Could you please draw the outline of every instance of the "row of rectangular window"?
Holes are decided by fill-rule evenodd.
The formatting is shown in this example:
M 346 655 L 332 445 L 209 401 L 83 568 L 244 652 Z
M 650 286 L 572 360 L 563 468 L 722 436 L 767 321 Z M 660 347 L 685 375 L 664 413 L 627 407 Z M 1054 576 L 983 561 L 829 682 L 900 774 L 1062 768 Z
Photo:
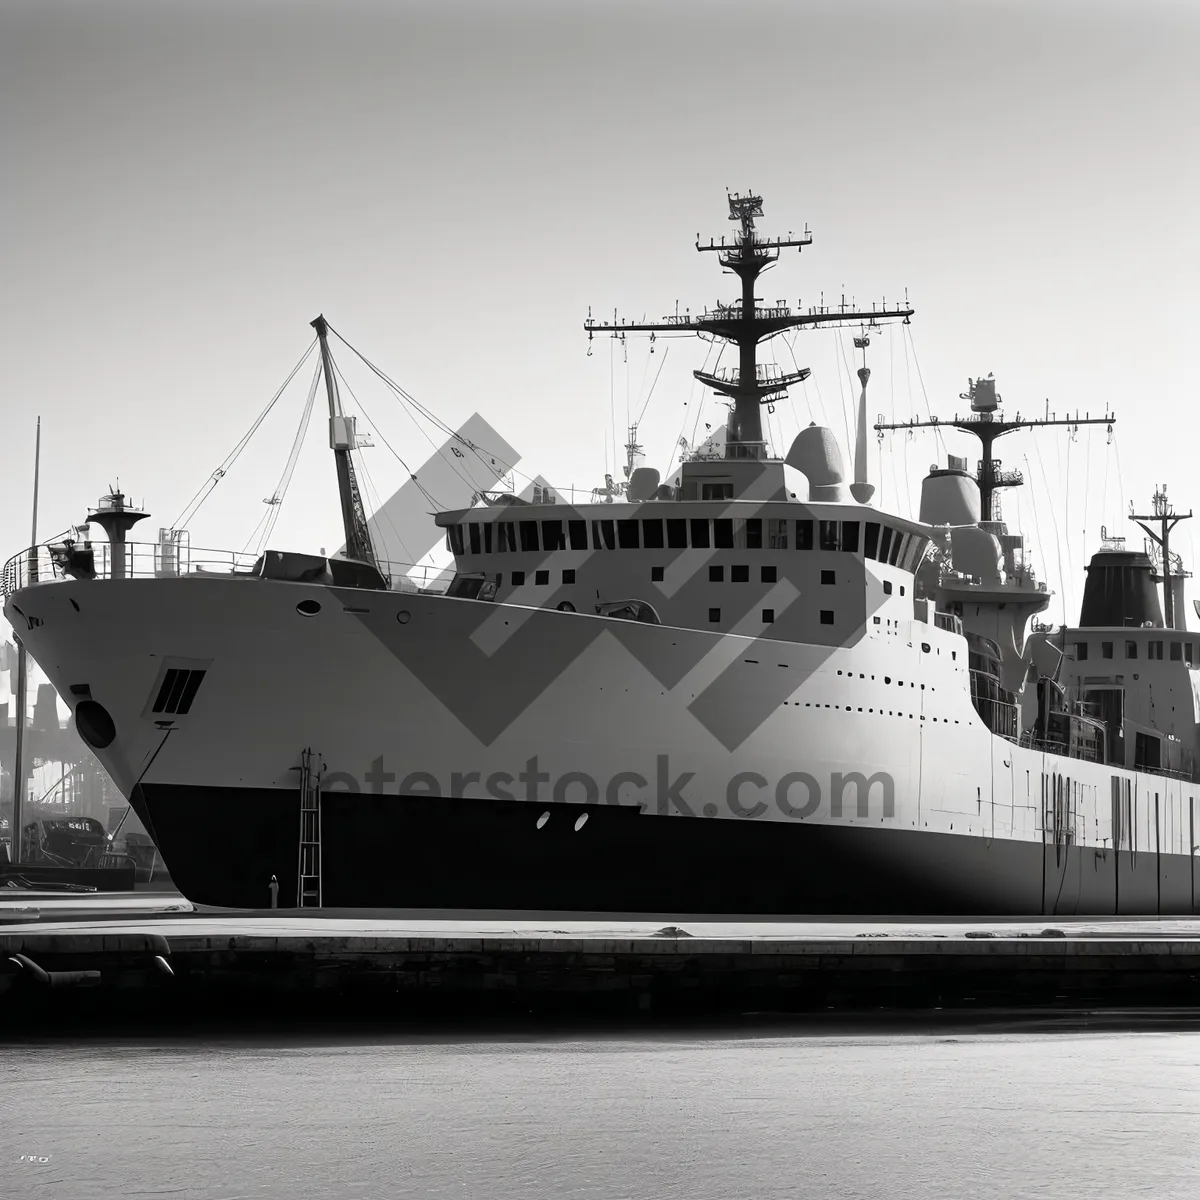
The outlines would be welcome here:
M 748 565 L 736 564 L 730 566 L 729 582 L 750 582 L 750 569 Z M 778 582 L 776 565 L 765 565 L 760 568 L 760 582 L 772 584 Z M 725 582 L 725 568 L 721 565 L 709 565 L 709 582 Z M 548 586 L 550 573 L 547 569 L 534 571 L 536 586 Z M 523 586 L 526 580 L 527 571 L 514 570 L 510 577 L 512 586 Z M 836 572 L 824 569 L 821 573 L 821 585 L 831 585 L 836 583 Z M 561 573 L 563 585 L 574 584 L 576 580 L 576 569 L 564 569 Z M 651 582 L 660 582 L 664 581 L 664 567 L 651 567 Z M 502 587 L 504 576 L 502 572 L 495 576 L 496 587 Z M 890 584 L 885 584 L 885 590 L 891 592 Z
M 1193 665 L 1193 643 L 1174 640 L 1169 643 L 1169 657 L 1171 661 L 1182 661 Z M 1160 640 L 1148 640 L 1146 644 L 1146 659 L 1151 660 L 1162 660 L 1164 656 L 1164 642 Z M 1087 661 L 1089 654 L 1089 642 L 1076 642 L 1074 646 L 1076 661 Z M 1138 659 L 1138 642 L 1133 640 L 1125 640 L 1124 659 Z M 1111 641 L 1100 641 L 1101 658 L 1113 659 L 1115 643 Z
M 765 624 L 774 623 L 775 617 L 774 609 L 763 608 L 761 612 L 761 621 Z M 830 610 L 820 610 L 820 624 L 834 624 L 834 612 Z M 709 623 L 719 623 L 721 619 L 721 608 L 709 608 Z
M 668 549 L 788 549 L 793 520 L 782 518 L 698 518 L 636 519 L 592 519 L 590 540 L 588 522 L 583 519 L 504 522 L 471 522 L 447 528 L 448 548 L 457 555 L 502 552 L 549 552 L 559 550 Z M 918 534 L 903 532 L 877 522 L 799 519 L 794 521 L 794 548 L 858 553 L 860 546 L 865 557 L 912 571 L 923 556 L 927 539 Z

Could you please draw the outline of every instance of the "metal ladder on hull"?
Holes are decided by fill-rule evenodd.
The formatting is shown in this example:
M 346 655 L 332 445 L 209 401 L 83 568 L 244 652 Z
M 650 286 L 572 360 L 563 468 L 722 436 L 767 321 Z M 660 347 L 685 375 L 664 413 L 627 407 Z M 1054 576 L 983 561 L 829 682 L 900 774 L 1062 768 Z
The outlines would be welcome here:
M 299 860 L 298 869 L 297 908 L 322 907 L 321 850 L 321 788 L 322 766 L 318 755 L 310 748 L 306 748 L 301 755 Z

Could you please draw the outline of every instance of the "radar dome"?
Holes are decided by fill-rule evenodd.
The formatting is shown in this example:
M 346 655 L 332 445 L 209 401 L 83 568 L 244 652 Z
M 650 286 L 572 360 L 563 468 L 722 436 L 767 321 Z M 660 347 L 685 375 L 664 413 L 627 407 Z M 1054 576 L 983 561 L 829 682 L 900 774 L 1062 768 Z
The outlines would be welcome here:
M 849 497 L 844 483 L 845 473 L 840 449 L 831 430 L 813 423 L 795 438 L 785 460 L 787 465 L 797 470 L 807 478 L 809 486 L 809 501 L 846 501 Z

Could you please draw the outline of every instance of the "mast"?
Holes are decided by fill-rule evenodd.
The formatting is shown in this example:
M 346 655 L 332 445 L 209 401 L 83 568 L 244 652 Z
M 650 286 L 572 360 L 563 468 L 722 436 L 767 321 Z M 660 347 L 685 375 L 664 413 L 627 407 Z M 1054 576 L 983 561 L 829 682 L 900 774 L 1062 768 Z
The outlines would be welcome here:
M 960 398 L 970 400 L 973 416 L 956 416 L 947 420 L 909 421 L 897 423 L 878 423 L 873 427 L 878 434 L 885 431 L 948 427 L 975 435 L 981 441 L 981 454 L 975 479 L 979 487 L 982 523 L 999 520 L 994 511 L 993 497 L 997 489 L 1023 485 L 1023 473 L 1014 470 L 1002 471 L 1000 461 L 993 456 L 993 444 L 997 438 L 1016 430 L 1054 426 L 1107 425 L 1110 436 L 1116 417 L 1111 413 L 1092 419 L 1089 414 L 1057 418 L 1048 414 L 1043 418 L 1021 418 L 1019 414 L 1014 418 L 1006 420 L 996 412 L 1001 398 L 995 391 L 995 380 L 991 376 L 969 381 L 969 391 L 960 394 Z
M 717 253 L 721 265 L 741 278 L 741 300 L 694 317 L 687 314 L 650 323 L 619 320 L 615 313 L 611 323 L 594 320 L 590 313 L 583 327 L 591 339 L 597 332 L 620 338 L 630 332 L 693 332 L 722 338 L 738 346 L 738 368 L 734 371 L 708 373 L 698 370 L 693 373 L 699 381 L 734 401 L 727 428 L 727 458 L 766 458 L 762 429 L 761 406 L 781 399 L 789 386 L 805 380 L 811 369 L 774 373 L 759 367 L 756 356 L 758 344 L 788 329 L 812 326 L 876 325 L 887 318 L 909 319 L 914 310 L 907 306 L 887 308 L 886 300 L 869 311 L 856 311 L 843 297 L 839 306 L 816 305 L 803 311 L 798 301 L 796 309 L 783 305 L 762 308 L 754 294 L 757 277 L 777 261 L 781 248 L 802 249 L 813 241 L 807 227 L 802 235 L 778 239 L 765 238 L 755 231 L 755 220 L 763 215 L 761 196 L 732 194 L 728 198 L 731 220 L 740 223 L 740 230 L 728 243 L 724 237 L 704 247 L 697 236 L 696 250 Z
M 1171 563 L 1169 544 L 1170 532 L 1178 522 L 1192 517 L 1191 509 L 1185 514 L 1176 514 L 1167 499 L 1165 484 L 1152 495 L 1154 512 L 1151 516 L 1132 513 L 1132 502 L 1129 518 L 1139 524 L 1148 537 L 1160 548 L 1162 559 L 1162 571 L 1164 624 L 1166 628 L 1175 629 Z M 1156 533 L 1147 522 L 1156 523 L 1160 528 Z
M 310 323 L 317 332 L 328 399 L 330 416 L 330 448 L 335 452 L 347 558 L 375 565 L 377 561 L 350 453 L 356 447 L 355 434 L 355 418 L 344 415 L 341 405 L 327 339 L 328 324 L 322 314 Z
M 16 713 L 13 783 L 13 811 L 10 834 L 10 859 L 16 865 L 22 860 L 22 814 L 24 795 L 24 736 L 26 721 L 28 678 L 27 652 L 19 636 L 15 636 L 18 653 L 16 695 L 15 699 Z M 40 469 L 40 415 L 36 425 L 32 515 L 30 549 L 30 582 L 37 581 L 37 549 L 38 501 Z

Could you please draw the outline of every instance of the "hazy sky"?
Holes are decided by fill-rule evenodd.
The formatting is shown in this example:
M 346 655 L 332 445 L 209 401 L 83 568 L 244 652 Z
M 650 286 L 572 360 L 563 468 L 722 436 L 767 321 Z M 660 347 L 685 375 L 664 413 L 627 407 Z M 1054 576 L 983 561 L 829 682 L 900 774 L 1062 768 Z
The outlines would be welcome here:
M 309 343 L 318 312 L 451 426 L 478 410 L 525 455 L 521 469 L 560 484 L 598 485 L 631 408 L 636 416 L 665 351 L 668 356 L 640 428 L 650 462 L 665 470 L 679 434 L 722 415 L 690 378 L 708 349 L 697 341 L 629 342 L 626 354 L 580 332 L 588 307 L 652 317 L 734 296 L 733 281 L 692 248 L 695 236 L 729 232 L 725 188 L 764 195 L 767 232 L 812 227 L 815 244 L 762 278 L 763 298 L 899 297 L 906 286 L 916 312 L 910 331 L 874 339 L 871 414 L 952 413 L 969 377 L 994 370 L 1009 409 L 1117 410 L 1117 436 L 1017 435 L 1000 444 L 1004 466 L 1024 469 L 1031 484 L 1004 511 L 1034 545 L 1034 562 L 1075 618 L 1083 567 L 1102 526 L 1135 535 L 1124 513 L 1165 481 L 1178 507 L 1198 506 L 1195 371 L 1188 351 L 1196 322 L 1200 6 L 1187 2 L 705 3 L 350 3 L 8 3 L 0 3 L 3 399 L 0 548 L 5 559 L 28 542 L 34 417 L 43 416 L 41 533 L 75 523 L 115 478 L 154 514 L 143 537 L 170 523 L 246 430 Z M 305 399 L 307 370 L 191 525 L 193 545 L 243 547 L 278 482 Z M 341 544 L 334 467 L 315 419 L 272 544 L 304 550 Z M 815 374 L 771 419 L 784 449 L 799 425 L 824 418 L 841 434 L 849 388 L 833 334 L 798 339 L 795 356 Z M 399 404 L 342 349 L 337 357 L 373 424 L 410 465 L 424 461 L 431 444 Z M 932 435 L 890 441 L 872 461 L 885 503 L 909 511 L 924 471 L 943 452 Z M 371 490 L 390 496 L 406 473 L 382 443 L 364 453 Z M 950 435 L 948 449 L 976 457 L 974 443 Z

